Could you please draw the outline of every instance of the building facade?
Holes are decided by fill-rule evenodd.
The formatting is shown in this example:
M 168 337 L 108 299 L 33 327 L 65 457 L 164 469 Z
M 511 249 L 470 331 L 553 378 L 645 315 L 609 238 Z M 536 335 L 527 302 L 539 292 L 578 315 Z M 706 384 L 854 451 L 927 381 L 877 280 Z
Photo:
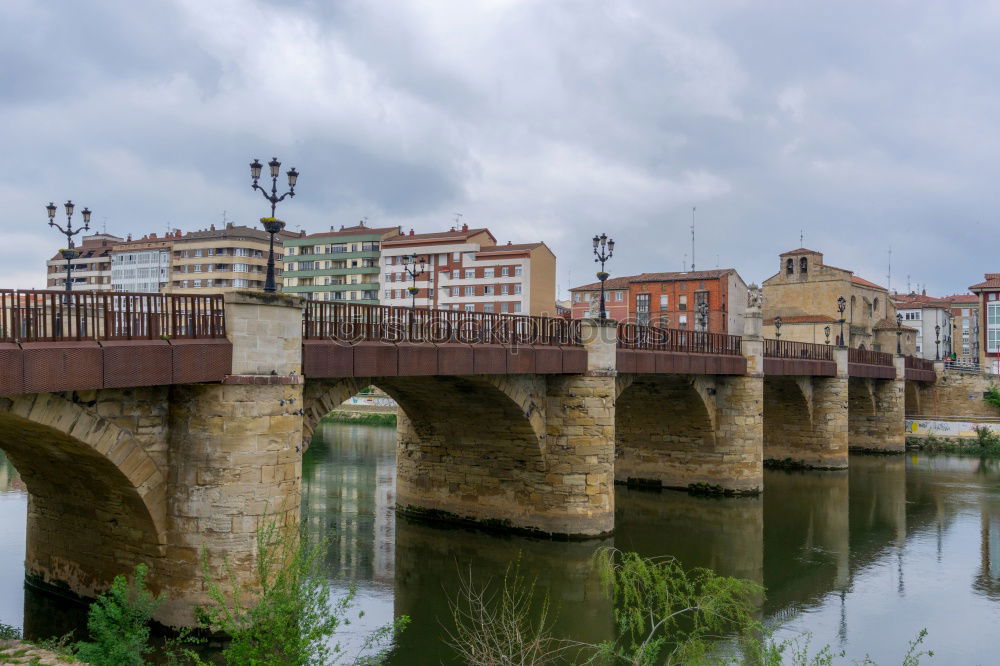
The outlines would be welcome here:
M 172 252 L 173 240 L 168 238 L 157 238 L 155 233 L 135 241 L 129 240 L 122 244 L 113 246 L 111 254 L 111 284 L 113 290 L 121 292 L 156 293 L 163 291 L 169 286 L 172 266 Z
M 608 318 L 617 321 L 627 321 L 629 314 L 629 282 L 634 276 L 609 278 L 605 283 L 605 309 Z M 571 318 L 575 319 L 588 318 L 596 318 L 599 314 L 599 305 L 601 289 L 601 282 L 595 282 L 570 289 Z
M 979 364 L 983 370 L 996 374 L 1000 374 L 1000 273 L 986 273 L 983 281 L 969 287 L 970 291 L 978 297 L 980 332 L 978 341 L 979 345 Z
M 930 360 L 944 360 L 949 358 L 953 351 L 953 321 L 951 303 L 945 299 L 929 297 L 924 294 L 912 294 L 892 294 L 892 302 L 908 327 L 915 329 L 915 355 Z
M 743 334 L 743 316 L 746 306 L 747 286 L 735 269 L 719 269 L 705 271 L 646 273 L 632 278 L 629 282 L 629 320 L 639 324 L 653 324 L 660 327 L 737 334 Z
M 975 364 L 979 363 L 980 317 L 980 299 L 974 294 L 958 294 L 945 297 L 951 306 L 951 312 L 953 320 L 953 350 L 958 357 L 958 361 L 964 364 Z
M 289 238 L 284 241 L 283 274 L 283 291 L 316 300 L 341 300 L 371 304 L 379 304 L 381 245 L 384 239 L 401 235 L 401 227 L 368 228 L 363 223 L 352 227 L 341 227 L 340 230 Z
M 775 338 L 775 317 L 781 318 L 780 338 L 786 340 L 823 344 L 827 341 L 826 330 L 829 326 L 831 344 L 838 344 L 842 327 L 847 347 L 896 352 L 896 311 L 886 288 L 855 275 L 852 271 L 825 264 L 823 254 L 805 248 L 779 254 L 779 272 L 763 282 L 764 337 Z M 915 348 L 916 329 L 903 325 L 904 353 L 912 353 Z M 845 299 L 844 323 L 841 328 L 838 301 L 841 297 Z
M 472 312 L 527 314 L 545 316 L 555 316 L 555 291 L 556 257 L 544 243 L 513 244 L 497 245 L 495 237 L 486 228 L 472 229 L 464 225 L 446 232 L 415 234 L 412 230 L 407 234 L 385 239 L 382 243 L 382 269 L 379 280 L 381 303 L 387 305 L 445 309 Z M 408 256 L 424 260 L 422 267 L 418 264 L 415 278 L 406 273 L 407 264 L 402 260 Z M 418 289 L 414 296 L 409 291 L 410 286 Z
M 72 261 L 71 279 L 73 289 L 92 291 L 112 290 L 112 265 L 111 254 L 114 246 L 120 243 L 125 239 L 104 233 L 83 237 L 80 245 L 75 248 L 80 252 L 80 256 Z M 46 262 L 46 288 L 51 289 L 65 289 L 67 275 L 67 262 L 58 252 Z
M 173 239 L 171 280 L 167 292 L 178 293 L 223 292 L 238 289 L 262 289 L 265 283 L 269 244 L 269 235 L 261 229 L 228 223 L 223 229 L 216 229 L 213 224 L 209 229 L 182 234 L 178 231 Z M 282 245 L 284 240 L 301 236 L 291 232 L 282 231 L 275 235 L 275 271 L 277 284 L 281 285 Z

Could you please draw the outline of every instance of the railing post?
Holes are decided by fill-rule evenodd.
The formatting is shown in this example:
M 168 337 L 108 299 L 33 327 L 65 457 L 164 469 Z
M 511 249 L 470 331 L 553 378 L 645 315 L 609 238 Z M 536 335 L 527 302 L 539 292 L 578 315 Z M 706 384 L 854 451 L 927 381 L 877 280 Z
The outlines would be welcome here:
M 741 351 L 747 362 L 747 376 L 762 377 L 764 372 L 764 341 L 761 334 L 762 330 L 762 314 L 760 306 L 750 303 L 744 314 L 744 334 L 742 338 Z

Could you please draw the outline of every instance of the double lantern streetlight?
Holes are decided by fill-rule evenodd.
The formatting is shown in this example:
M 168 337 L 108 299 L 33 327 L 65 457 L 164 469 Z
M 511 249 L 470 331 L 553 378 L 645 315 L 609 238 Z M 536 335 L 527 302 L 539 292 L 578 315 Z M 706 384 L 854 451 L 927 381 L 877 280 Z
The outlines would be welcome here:
M 841 295 L 837 300 L 837 309 L 839 314 L 840 330 L 840 337 L 839 346 L 846 346 L 846 341 L 844 335 L 844 325 L 845 321 L 844 313 L 846 309 L 846 299 Z
M 416 279 L 424 274 L 427 262 L 425 257 L 422 256 L 418 258 L 414 255 L 404 255 L 401 259 L 405 275 L 413 281 L 408 290 L 411 296 L 411 308 L 415 310 L 415 302 L 416 296 L 419 290 L 416 286 Z
M 67 248 L 60 250 L 60 255 L 67 261 L 66 272 L 65 289 L 67 293 L 72 290 L 72 261 L 80 256 L 80 252 L 75 249 L 73 237 L 77 234 L 89 230 L 89 224 L 92 213 L 86 206 L 81 212 L 84 223 L 83 227 L 74 230 L 72 226 L 72 217 L 76 206 L 69 200 L 64 204 L 67 220 L 65 229 L 54 221 L 58 207 L 51 202 L 46 207 L 49 226 L 57 228 L 67 239 Z M 66 300 L 68 304 L 69 299 L 68 294 Z
M 941 327 L 939 324 L 935 326 L 935 330 L 936 338 L 935 342 L 936 346 L 936 355 L 935 360 L 940 360 L 940 341 L 941 343 L 940 336 Z
M 594 262 L 600 262 L 601 270 L 596 274 L 601 283 L 599 318 L 602 320 L 607 319 L 605 291 L 605 283 L 610 275 L 604 270 L 606 261 L 612 257 L 615 243 L 613 239 L 608 238 L 603 232 L 600 236 L 593 236 L 593 252 L 595 256 Z
M 289 190 L 282 195 L 278 195 L 277 180 L 280 173 L 281 162 L 274 156 L 268 164 L 272 181 L 272 186 L 270 194 L 258 184 L 263 166 L 256 158 L 250 165 L 253 190 L 259 190 L 264 197 L 271 205 L 271 217 L 260 219 L 265 230 L 270 236 L 270 240 L 266 278 L 264 288 L 265 292 L 276 292 L 274 257 L 274 235 L 282 230 L 285 226 L 284 222 L 275 218 L 276 205 L 287 197 L 294 197 L 298 173 L 294 167 L 287 171 Z
M 897 336 L 897 355 L 902 355 L 901 344 L 902 328 L 902 324 L 903 318 L 902 314 L 897 313 L 896 317 L 897 323 L 897 328 L 896 332 Z
M 782 320 L 780 316 L 774 316 L 775 338 L 779 340 L 781 335 L 780 331 L 782 324 Z

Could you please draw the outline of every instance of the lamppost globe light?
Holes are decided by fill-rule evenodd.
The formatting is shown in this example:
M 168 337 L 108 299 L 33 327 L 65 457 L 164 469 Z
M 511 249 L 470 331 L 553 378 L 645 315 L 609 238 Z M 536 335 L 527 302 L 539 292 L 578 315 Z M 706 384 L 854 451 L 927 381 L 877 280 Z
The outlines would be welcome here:
M 89 230 L 89 224 L 92 213 L 86 206 L 81 212 L 84 222 L 84 227 Z
M 601 285 L 599 318 L 603 320 L 607 319 L 605 288 L 605 283 L 609 275 L 604 270 L 606 261 L 610 259 L 613 254 L 614 240 L 608 242 L 608 238 L 606 234 L 594 235 L 593 242 L 593 252 L 595 256 L 595 262 L 600 263 L 601 268 L 597 275 Z
M 607 244 L 609 251 L 609 252 L 613 252 L 614 246 L 615 243 L 613 239 L 609 239 Z
M 281 163 L 276 157 L 273 157 L 271 161 L 268 162 L 270 173 L 272 178 L 276 178 L 279 176 Z
M 66 261 L 66 270 L 65 287 L 66 295 L 64 301 L 67 305 L 71 302 L 69 294 L 72 290 L 73 281 L 72 276 L 72 260 L 80 257 L 80 252 L 74 249 L 74 236 L 89 229 L 89 223 L 91 216 L 91 211 L 87 208 L 82 209 L 82 215 L 84 222 L 83 226 L 73 230 L 72 217 L 75 207 L 71 200 L 67 200 L 64 206 L 67 217 L 65 229 L 54 221 L 57 210 L 56 205 L 50 201 L 46 207 L 48 226 L 57 228 L 67 239 L 67 247 L 59 252 Z M 62 323 L 60 314 L 54 324 L 61 330 Z
M 71 200 L 67 200 L 67 201 L 64 205 L 67 217 L 71 217 L 73 214 L 75 206 Z
M 50 221 L 54 219 L 57 209 L 53 202 L 50 201 L 46 208 L 47 214 Z
M 299 175 L 296 169 L 293 166 L 286 174 L 288 179 L 289 187 L 293 189 L 296 185 L 298 176 Z
M 263 165 L 257 159 L 253 159 L 255 160 L 250 164 L 251 173 L 251 177 L 254 182 L 258 181 L 260 177 L 262 168 Z
M 600 237 L 596 235 L 593 238 L 593 248 L 595 249 L 595 253 L 599 245 L 600 241 Z

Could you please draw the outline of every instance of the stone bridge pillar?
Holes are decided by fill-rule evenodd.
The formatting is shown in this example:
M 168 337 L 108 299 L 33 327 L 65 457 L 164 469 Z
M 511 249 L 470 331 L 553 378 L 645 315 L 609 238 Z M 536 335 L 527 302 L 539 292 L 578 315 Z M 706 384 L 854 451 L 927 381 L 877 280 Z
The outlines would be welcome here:
M 850 379 L 850 388 L 849 441 L 851 449 L 888 453 L 902 453 L 905 447 L 905 356 L 894 356 L 895 379 Z
M 163 606 L 159 620 L 170 625 L 191 625 L 193 607 L 207 598 L 201 558 L 205 558 L 212 576 L 225 584 L 225 564 L 227 560 L 241 584 L 250 584 L 256 548 L 256 530 L 263 521 L 273 520 L 280 526 L 296 527 L 299 519 L 301 467 L 302 395 L 301 358 L 301 298 L 255 292 L 234 292 L 225 295 L 227 334 L 233 345 L 233 374 L 222 384 L 183 385 L 173 388 L 169 432 L 169 478 L 167 508 L 167 562 L 170 600 Z

